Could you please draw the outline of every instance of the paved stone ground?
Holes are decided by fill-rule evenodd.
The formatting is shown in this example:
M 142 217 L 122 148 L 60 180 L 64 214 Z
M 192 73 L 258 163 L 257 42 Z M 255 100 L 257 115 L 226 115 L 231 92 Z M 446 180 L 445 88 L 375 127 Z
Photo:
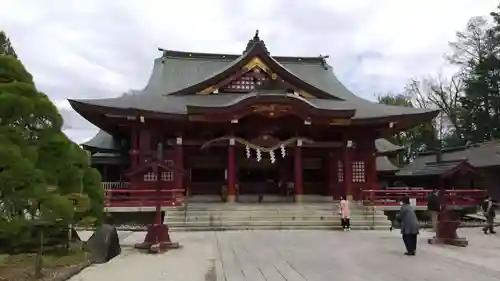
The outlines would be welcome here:
M 301 280 L 314 281 L 352 281 L 363 280 L 378 281 L 429 280 L 433 281 L 446 280 L 472 280 L 479 281 L 500 280 L 500 235 L 484 236 L 479 228 L 461 230 L 461 235 L 466 235 L 470 243 L 467 248 L 428 245 L 425 240 L 432 235 L 424 230 L 420 236 L 417 256 L 409 257 L 402 255 L 404 247 L 397 231 L 353 231 L 348 233 L 331 231 L 261 231 L 172 233 L 173 240 L 181 242 L 183 248 L 158 255 L 151 255 L 140 253 L 125 247 L 122 255 L 105 264 L 91 266 L 75 277 L 71 281 L 103 280 L 108 281 L 134 281 L 139 280 L 152 281 L 163 280 L 186 281 L 242 281 L 296 281 Z M 137 232 L 122 232 L 120 236 L 124 245 L 130 245 L 143 239 L 145 233 Z

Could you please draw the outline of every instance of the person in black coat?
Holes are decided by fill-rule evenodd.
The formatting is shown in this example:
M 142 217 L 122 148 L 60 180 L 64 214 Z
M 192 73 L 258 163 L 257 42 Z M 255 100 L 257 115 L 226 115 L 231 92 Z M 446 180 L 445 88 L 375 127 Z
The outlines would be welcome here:
M 497 204 L 492 201 L 491 197 L 487 196 L 481 205 L 482 210 L 485 217 L 487 221 L 487 225 L 483 229 L 484 234 L 488 234 L 488 230 L 491 234 L 495 234 L 494 227 L 494 219 L 496 214 L 495 211 Z
M 440 209 L 440 204 L 438 195 L 438 191 L 439 190 L 435 189 L 428 195 L 427 208 L 428 212 L 431 219 L 431 220 L 433 231 L 437 231 L 438 215 L 439 214 L 441 207 Z
M 413 256 L 416 254 L 417 242 L 417 237 L 419 233 L 419 225 L 417 216 L 413 207 L 410 203 L 410 197 L 404 197 L 402 201 L 403 204 L 399 212 L 396 216 L 396 220 L 400 222 L 402 238 L 405 245 L 406 249 L 405 255 Z

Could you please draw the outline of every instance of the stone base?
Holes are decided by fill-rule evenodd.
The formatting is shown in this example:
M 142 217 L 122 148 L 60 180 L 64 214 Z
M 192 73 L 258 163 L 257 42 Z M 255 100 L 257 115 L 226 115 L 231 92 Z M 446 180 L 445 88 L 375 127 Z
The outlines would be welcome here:
M 159 243 L 151 245 L 150 246 L 148 250 L 149 253 L 160 253 L 166 251 L 170 249 L 175 249 L 180 248 L 180 244 L 177 242 L 166 242 L 164 243 Z
M 439 213 L 436 234 L 434 238 L 428 240 L 428 244 L 443 244 L 457 246 L 462 247 L 466 247 L 468 244 L 467 239 L 458 237 L 457 231 L 460 225 L 460 221 L 454 212 L 449 210 L 444 210 Z
M 154 224 L 156 225 L 151 225 L 147 227 L 147 233 L 144 242 L 134 245 L 135 249 L 142 249 L 147 250 L 151 253 L 158 253 L 168 249 L 178 248 L 180 247 L 179 243 L 171 241 L 169 234 L 169 230 L 167 225 L 163 224 Z
M 226 202 L 229 203 L 235 203 L 236 201 L 236 195 L 228 195 L 227 198 Z
M 428 239 L 428 243 L 431 244 L 442 244 L 456 246 L 460 247 L 464 247 L 468 246 L 468 240 L 467 242 L 466 238 L 450 238 L 452 239 L 444 238 L 439 238 L 433 237 L 435 238 Z
M 294 202 L 297 203 L 302 203 L 303 201 L 303 195 L 295 195 L 294 198 Z

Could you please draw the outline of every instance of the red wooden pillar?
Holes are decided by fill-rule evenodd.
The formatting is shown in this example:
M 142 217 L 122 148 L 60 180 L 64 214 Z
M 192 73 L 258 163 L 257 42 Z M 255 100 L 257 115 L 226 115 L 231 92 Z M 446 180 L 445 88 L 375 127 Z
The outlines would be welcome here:
M 303 196 L 303 178 L 302 171 L 303 173 L 302 155 L 302 151 L 301 147 L 302 145 L 302 141 L 298 140 L 294 150 L 294 165 L 295 187 L 295 202 L 299 203 L 302 202 Z
M 352 148 L 353 144 L 351 140 L 347 140 L 344 147 L 343 148 L 343 156 L 344 176 L 344 180 L 343 178 L 344 186 L 344 190 L 346 197 L 349 201 L 353 199 L 352 180 Z
M 182 141 L 183 141 L 182 137 L 178 137 L 176 140 L 176 145 L 174 149 L 174 164 L 176 168 L 183 170 L 184 168 L 184 161 L 183 148 Z M 184 180 L 183 175 L 179 172 L 175 172 L 174 175 L 174 189 L 183 189 L 184 187 Z
M 235 150 L 235 140 L 230 138 L 229 142 L 228 151 L 227 172 L 227 177 L 228 193 L 227 202 L 235 202 L 236 196 L 236 171 Z
M 376 163 L 376 159 L 377 157 L 375 148 L 374 141 L 371 141 L 368 145 L 365 156 L 365 165 L 366 185 L 366 189 L 378 189 L 378 184 Z
M 139 152 L 139 146 L 138 139 L 139 131 L 136 125 L 134 127 L 131 132 L 131 148 L 130 152 L 131 158 L 131 169 L 134 170 L 137 168 L 139 161 L 138 162 Z
M 338 179 L 338 175 L 337 160 L 333 155 L 333 153 L 330 153 L 328 159 L 327 165 L 328 173 L 328 183 L 329 195 L 333 197 L 332 198 L 333 200 L 337 200 L 340 198 L 336 198 L 337 193 L 336 195 L 335 189 L 337 185 Z
M 153 158 L 150 153 L 151 151 L 152 153 L 153 149 L 151 146 L 151 132 L 148 130 L 143 129 L 139 131 L 138 144 L 139 149 L 138 160 L 138 164 L 139 166 L 144 164 L 148 158 L 152 159 Z

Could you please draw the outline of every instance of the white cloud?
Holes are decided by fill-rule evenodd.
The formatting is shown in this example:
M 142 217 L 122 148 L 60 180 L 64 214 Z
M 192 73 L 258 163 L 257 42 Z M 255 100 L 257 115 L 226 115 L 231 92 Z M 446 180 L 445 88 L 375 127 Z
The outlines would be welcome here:
M 260 33 L 272 54 L 300 56 L 330 54 L 329 60 L 341 80 L 358 95 L 371 99 L 375 93 L 401 90 L 409 78 L 438 72 L 445 68 L 443 53 L 448 51 L 448 42 L 454 39 L 455 31 L 462 30 L 470 17 L 485 15 L 496 9 L 497 0 L 420 0 L 358 0 L 342 1 L 320 0 L 311 1 L 291 0 L 264 0 L 244 1 L 216 0 L 208 1 L 190 0 L 176 1 L 95 0 L 79 1 L 53 0 L 3 0 L 0 12 L 0 24 L 10 37 L 20 57 L 34 77 L 38 87 L 52 98 L 61 109 L 66 122 L 66 133 L 78 141 L 88 138 L 97 129 L 68 109 L 67 98 L 104 97 L 117 96 L 131 88 L 142 88 L 148 79 L 154 57 L 158 55 L 157 47 L 191 51 L 241 53 L 256 29 L 260 29 Z

